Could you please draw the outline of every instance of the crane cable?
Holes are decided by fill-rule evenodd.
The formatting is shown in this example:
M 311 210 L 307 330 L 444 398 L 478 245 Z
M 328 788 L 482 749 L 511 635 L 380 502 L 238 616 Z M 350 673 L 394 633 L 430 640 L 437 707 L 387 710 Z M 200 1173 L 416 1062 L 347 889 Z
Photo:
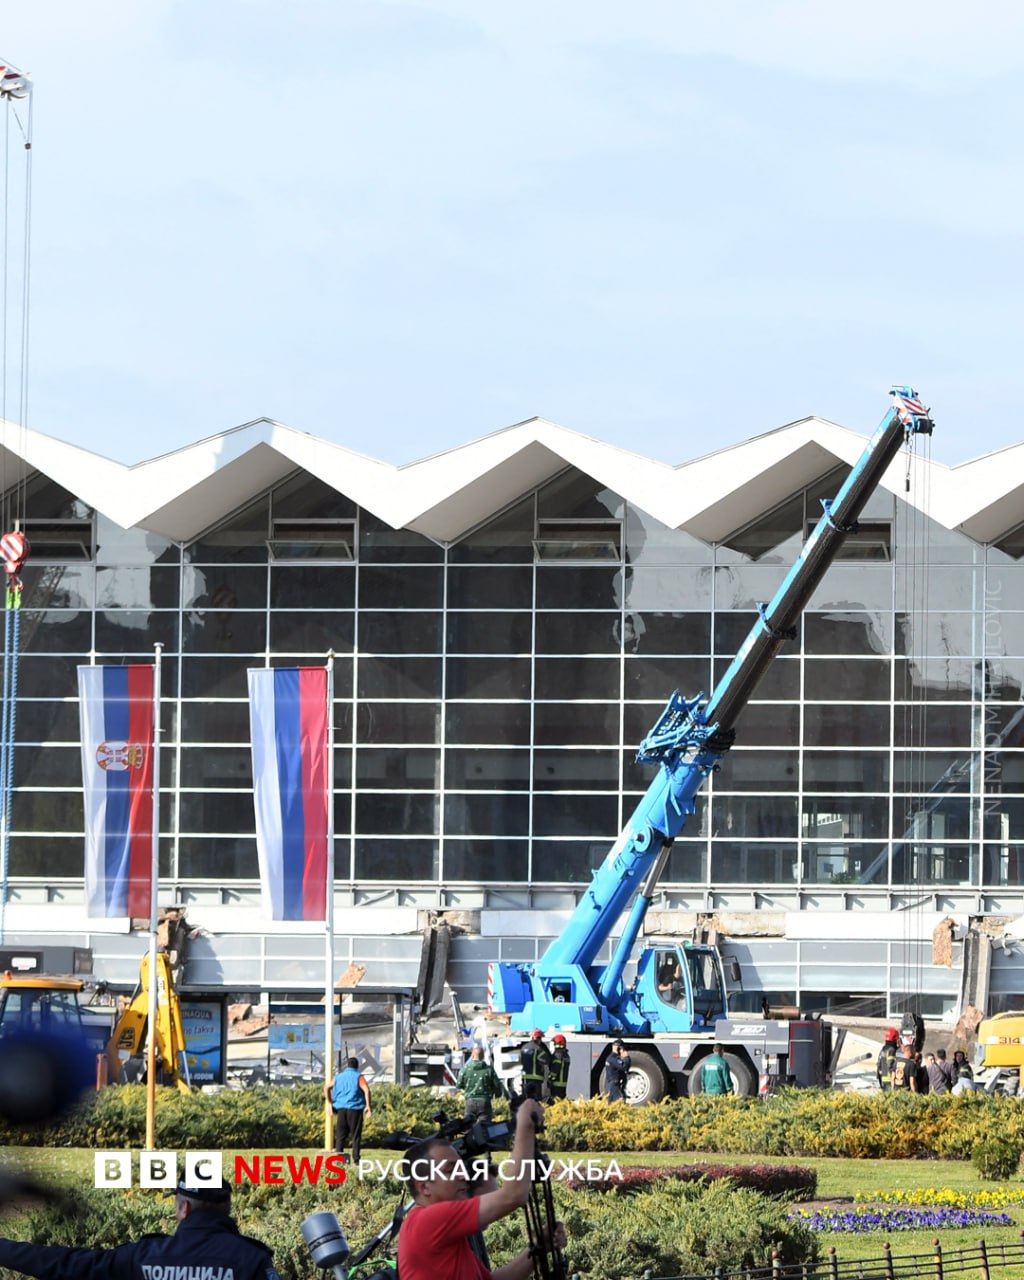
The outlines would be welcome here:
M 902 876 L 893 868 L 893 889 L 901 882 L 904 890 L 902 967 L 904 986 L 902 1006 L 905 1014 L 913 1016 L 918 1036 L 923 1022 L 924 965 L 923 906 L 933 879 L 931 807 L 928 802 L 928 694 L 932 649 L 929 639 L 931 573 L 931 545 L 927 517 L 931 472 L 931 436 L 914 437 L 907 443 L 904 500 L 896 504 L 904 528 L 897 540 L 903 550 L 902 590 L 897 589 L 896 608 L 905 617 L 904 634 L 905 639 L 902 726 L 897 729 L 903 761 L 903 798 L 906 806 L 900 820 L 904 832 Z M 915 470 L 918 491 L 912 502 L 909 497 Z
M 3 465 L 4 523 L 14 527 L 0 538 L 0 557 L 6 576 L 2 703 L 0 707 L 0 942 L 3 938 L 8 888 L 10 832 L 12 820 L 16 715 L 22 591 L 20 572 L 31 550 L 23 529 L 27 491 L 26 470 L 23 463 L 28 412 L 28 360 L 31 226 L 32 97 L 29 77 L 4 62 L 0 66 L 0 97 L 6 109 L 4 158 L 2 276 L 2 362 L 0 394 L 5 443 Z M 7 462 L 10 456 L 7 393 L 8 388 L 10 291 L 11 123 L 13 117 L 23 138 L 24 166 L 24 207 L 21 244 L 20 345 L 18 356 L 18 415 L 16 469 L 13 484 L 8 485 Z M 25 101 L 25 122 L 19 117 L 15 103 Z

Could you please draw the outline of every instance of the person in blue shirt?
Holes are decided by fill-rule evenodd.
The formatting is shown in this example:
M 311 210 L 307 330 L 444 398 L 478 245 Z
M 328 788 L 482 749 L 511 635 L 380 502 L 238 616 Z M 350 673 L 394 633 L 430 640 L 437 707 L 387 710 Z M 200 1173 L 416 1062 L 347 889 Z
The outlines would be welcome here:
M 335 1150 L 342 1153 L 351 1141 L 351 1159 L 355 1164 L 360 1160 L 363 1120 L 372 1114 L 370 1090 L 365 1078 L 360 1072 L 357 1057 L 349 1057 L 345 1068 L 337 1073 L 324 1087 L 325 1096 L 330 1103 L 337 1118 L 335 1134 Z

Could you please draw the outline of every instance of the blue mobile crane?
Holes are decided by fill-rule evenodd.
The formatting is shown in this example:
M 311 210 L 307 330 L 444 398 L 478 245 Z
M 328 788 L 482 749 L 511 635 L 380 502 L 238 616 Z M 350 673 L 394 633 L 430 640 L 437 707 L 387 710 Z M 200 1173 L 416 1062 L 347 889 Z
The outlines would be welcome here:
M 638 954 L 635 980 L 627 985 L 624 975 L 674 841 L 695 809 L 695 795 L 735 741 L 735 722 L 784 642 L 796 637 L 795 623 L 900 448 L 917 434 L 930 435 L 934 424 L 912 387 L 893 388 L 893 403 L 834 499 L 822 501 L 823 513 L 770 604 L 759 606 L 757 620 L 708 700 L 684 698 L 677 690 L 638 750 L 637 760 L 658 765 L 655 777 L 561 933 L 535 965 L 492 962 L 489 975 L 490 1009 L 509 1015 L 512 1034 L 541 1029 L 566 1034 L 571 1052 L 570 1097 L 597 1094 L 610 1035 L 625 1039 L 634 1065 L 627 1097 L 636 1102 L 700 1091 L 700 1064 L 715 1041 L 725 1045 L 736 1093 L 751 1094 L 774 1078 L 797 1084 L 825 1084 L 830 1078 L 839 1046 L 833 1048 L 830 1024 L 819 1019 L 751 1021 L 728 1017 L 728 995 L 720 954 L 714 946 L 679 944 L 646 947 Z M 628 907 L 628 920 L 606 964 L 597 959 Z

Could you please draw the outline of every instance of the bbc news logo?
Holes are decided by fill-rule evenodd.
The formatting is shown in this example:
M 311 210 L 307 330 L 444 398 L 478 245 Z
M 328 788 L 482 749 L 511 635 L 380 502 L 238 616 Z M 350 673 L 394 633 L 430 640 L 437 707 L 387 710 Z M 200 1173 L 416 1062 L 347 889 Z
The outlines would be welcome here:
M 235 1156 L 231 1162 L 230 1179 L 235 1185 L 315 1185 L 338 1186 L 346 1181 L 345 1157 L 340 1153 L 320 1154 L 314 1157 L 272 1153 L 264 1155 Z M 190 1151 L 182 1153 L 181 1176 L 179 1180 L 179 1154 L 175 1151 L 139 1151 L 138 1156 L 138 1187 L 150 1189 L 174 1190 L 180 1182 L 189 1187 L 221 1186 L 225 1178 L 225 1163 L 222 1151 Z M 104 1189 L 128 1189 L 132 1187 L 134 1158 L 132 1151 L 96 1151 L 94 1155 L 94 1187 Z

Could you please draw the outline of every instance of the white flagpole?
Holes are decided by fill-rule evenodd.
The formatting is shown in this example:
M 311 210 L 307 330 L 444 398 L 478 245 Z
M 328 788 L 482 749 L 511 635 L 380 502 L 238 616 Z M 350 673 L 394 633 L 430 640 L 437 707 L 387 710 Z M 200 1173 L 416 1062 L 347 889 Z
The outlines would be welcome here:
M 153 708 L 153 778 L 152 782 L 153 798 L 150 885 L 150 928 L 148 970 L 149 991 L 148 996 L 147 1072 L 146 1130 L 146 1150 L 155 1150 L 156 1042 L 157 996 L 157 924 L 160 808 L 160 758 L 161 728 L 160 715 L 162 643 L 154 643 Z
M 326 662 L 327 732 L 327 764 L 326 773 L 327 807 L 326 840 L 325 959 L 325 1049 L 324 1057 L 325 1084 L 329 1083 L 333 1075 L 334 1059 L 333 1041 L 334 1037 L 334 890 L 335 868 L 334 839 L 334 651 L 329 649 Z M 325 1152 L 333 1148 L 333 1113 L 329 1098 L 325 1103 Z

